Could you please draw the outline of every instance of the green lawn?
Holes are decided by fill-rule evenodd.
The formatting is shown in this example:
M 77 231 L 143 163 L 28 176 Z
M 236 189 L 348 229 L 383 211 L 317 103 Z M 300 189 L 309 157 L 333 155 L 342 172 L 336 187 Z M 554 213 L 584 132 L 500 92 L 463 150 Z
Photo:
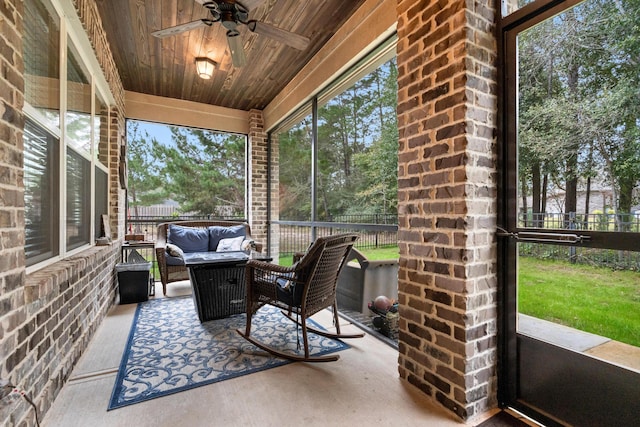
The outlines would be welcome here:
M 628 271 L 614 271 L 610 269 L 525 257 L 520 257 L 519 262 L 519 312 L 550 321 L 640 347 L 640 272 Z M 398 247 L 361 250 L 369 260 L 398 259 Z M 292 256 L 279 258 L 281 265 L 292 265 Z
M 520 312 L 529 315 L 554 322 L 640 347 L 640 273 L 631 271 L 613 271 L 609 269 L 524 257 L 519 258 L 519 275 L 518 304 Z
M 397 246 L 390 246 L 386 247 L 381 247 L 373 249 L 366 249 L 360 250 L 365 256 L 367 259 L 372 260 L 398 259 L 399 255 L 399 251 Z M 288 266 L 292 265 L 293 255 L 280 255 L 279 264 L 283 266 Z
M 381 247 L 373 249 L 364 249 L 360 250 L 365 256 L 369 260 L 378 260 L 399 259 L 399 250 L 397 246 L 389 246 L 387 247 Z

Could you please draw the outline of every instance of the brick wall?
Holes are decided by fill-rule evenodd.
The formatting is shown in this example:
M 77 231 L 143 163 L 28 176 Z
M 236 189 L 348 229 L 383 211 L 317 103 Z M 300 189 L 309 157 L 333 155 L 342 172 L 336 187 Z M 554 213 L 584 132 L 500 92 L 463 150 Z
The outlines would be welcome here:
M 24 79 L 22 75 L 22 35 L 19 30 L 22 26 L 22 3 L 18 1 L 7 1 L 0 4 L 0 66 L 2 70 L 0 81 L 0 171 L 0 249 L 0 361 L 1 365 L 0 377 L 8 379 L 8 371 L 5 366 L 8 357 L 16 351 L 15 343 L 16 330 L 25 317 L 24 310 L 20 310 L 23 304 L 25 268 L 24 251 L 24 197 L 22 165 L 23 161 L 22 138 L 24 119 L 21 113 L 23 105 Z M 7 416 L 8 411 L 0 409 L 0 424 Z
M 249 115 L 249 133 L 248 137 L 249 151 L 249 157 L 248 162 L 249 166 L 248 177 L 248 196 L 249 206 L 248 219 L 252 229 L 252 237 L 266 245 L 267 241 L 267 187 L 268 183 L 267 176 L 267 135 L 264 129 L 264 122 L 262 110 L 250 110 Z
M 12 372 L 15 365 L 25 359 L 27 353 L 33 352 L 24 331 L 29 319 L 24 302 L 25 298 L 24 219 L 23 156 L 22 146 L 24 119 L 22 112 L 24 96 L 24 88 L 21 29 L 22 25 L 23 4 L 21 0 L 11 0 L 0 3 L 0 94 L 0 239 L 0 377 L 14 381 L 26 377 Z M 0 407 L 0 425 L 12 425 L 7 422 L 12 414 L 13 407 Z M 24 406 L 18 410 L 19 418 L 24 415 Z
M 249 136 L 250 156 L 249 163 L 250 167 L 248 180 L 250 180 L 248 201 L 250 205 L 249 220 L 252 227 L 252 235 L 265 246 L 262 252 L 268 252 L 273 257 L 273 261 L 277 263 L 279 259 L 279 225 L 269 225 L 269 220 L 274 221 L 279 218 L 279 202 L 278 197 L 271 197 L 271 210 L 269 219 L 269 205 L 268 194 L 278 195 L 278 145 L 277 136 L 271 134 L 271 141 L 268 141 L 268 136 L 264 129 L 264 123 L 263 112 L 259 110 L 250 110 L 249 115 Z M 273 236 L 270 242 L 266 241 L 269 227 Z M 271 168 L 271 187 L 268 192 L 269 180 L 269 163 Z
M 275 195 L 279 195 L 279 144 L 278 133 L 274 132 L 269 135 L 268 149 L 270 153 L 270 169 L 269 171 L 271 179 L 269 191 L 272 196 L 270 202 L 271 215 L 270 216 L 271 221 L 278 221 L 280 209 L 279 198 Z M 274 262 L 279 263 L 280 244 L 279 240 L 280 232 L 280 224 L 270 224 L 270 229 L 272 237 L 269 250 Z
M 116 289 L 114 267 L 119 257 L 119 240 L 109 246 L 95 247 L 26 275 L 24 255 L 24 229 L 23 137 L 24 117 L 22 113 L 24 95 L 23 62 L 22 56 L 23 0 L 6 0 L 0 3 L 0 158 L 0 376 L 26 391 L 35 403 L 41 420 L 71 373 L 72 369 L 108 310 L 114 302 Z M 121 236 L 124 228 L 124 192 L 118 187 L 119 145 L 124 143 L 124 93 L 108 47 L 93 0 L 78 0 L 74 3 L 82 10 L 82 21 L 94 46 L 99 53 L 98 60 L 104 70 L 116 101 L 109 128 L 109 150 L 110 190 L 109 205 L 113 237 Z M 0 406 L 0 426 L 36 425 L 33 409 L 22 399 L 11 399 L 9 404 Z
M 400 252 L 399 291 L 400 311 L 399 368 L 400 376 L 465 421 L 496 405 L 497 311 L 496 247 L 493 238 L 496 221 L 496 164 L 495 135 L 497 103 L 496 92 L 496 43 L 493 33 L 495 27 L 497 2 L 486 0 L 470 2 L 463 0 L 398 0 L 398 110 L 399 132 L 399 240 Z

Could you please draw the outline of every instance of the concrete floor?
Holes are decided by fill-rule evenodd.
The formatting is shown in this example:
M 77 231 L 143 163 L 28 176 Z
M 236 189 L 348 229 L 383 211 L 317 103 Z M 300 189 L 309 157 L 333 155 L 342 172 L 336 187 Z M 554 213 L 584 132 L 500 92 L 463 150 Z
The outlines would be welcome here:
M 615 341 L 608 338 L 575 329 L 552 322 L 521 314 L 518 314 L 518 331 L 523 334 L 578 352 L 584 353 L 612 364 L 640 372 L 640 348 L 627 344 Z
M 340 361 L 320 364 L 295 363 L 201 387 L 110 411 L 107 407 L 137 304 L 116 305 L 100 327 L 67 383 L 42 422 L 43 427 L 186 426 L 285 426 L 302 424 L 306 426 L 361 426 L 382 425 L 405 426 L 476 426 L 498 411 L 480 415 L 464 424 L 399 379 L 397 368 L 397 349 L 368 334 L 363 339 L 349 340 L 351 348 L 340 353 Z M 640 349 L 596 336 L 537 319 L 519 315 L 519 332 L 534 336 L 544 336 L 546 340 L 640 371 Z M 168 285 L 168 297 L 187 295 L 191 292 L 189 281 Z M 313 318 L 328 329 L 332 328 L 330 313 L 324 312 Z M 346 332 L 357 329 L 343 320 L 341 324 Z M 161 286 L 156 286 L 156 298 L 163 298 Z M 531 426 L 535 423 L 517 416 Z
M 115 306 L 101 326 L 58 397 L 42 422 L 43 427 L 159 426 L 285 426 L 294 425 L 317 426 L 364 426 L 379 425 L 402 426 L 466 426 L 477 425 L 492 414 L 485 414 L 465 425 L 442 409 L 434 405 L 423 395 L 399 379 L 397 364 L 397 350 L 369 335 L 361 339 L 349 340 L 350 349 L 340 352 L 340 361 L 330 363 L 295 363 L 193 389 L 183 392 L 109 411 L 107 407 L 137 304 Z M 176 296 L 190 293 L 189 281 L 169 285 L 168 296 Z M 330 313 L 324 312 L 314 318 L 326 327 L 332 323 Z M 356 330 L 355 326 L 342 324 L 345 331 Z M 156 287 L 156 296 L 162 297 L 161 287 Z

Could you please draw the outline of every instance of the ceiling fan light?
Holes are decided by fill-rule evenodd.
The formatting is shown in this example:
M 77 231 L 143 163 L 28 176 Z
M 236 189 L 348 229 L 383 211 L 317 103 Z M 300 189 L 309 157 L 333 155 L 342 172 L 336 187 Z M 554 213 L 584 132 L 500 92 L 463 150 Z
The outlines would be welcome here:
M 196 57 L 195 61 L 197 72 L 200 78 L 208 80 L 212 78 L 215 69 L 216 63 L 212 60 L 208 58 L 204 57 Z

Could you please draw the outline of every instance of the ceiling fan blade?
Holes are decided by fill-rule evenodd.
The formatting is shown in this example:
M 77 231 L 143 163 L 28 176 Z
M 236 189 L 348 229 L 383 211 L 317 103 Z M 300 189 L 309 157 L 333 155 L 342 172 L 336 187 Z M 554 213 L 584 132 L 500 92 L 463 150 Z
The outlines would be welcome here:
M 250 11 L 260 6 L 264 1 L 265 0 L 239 0 L 241 1 L 237 1 L 237 3 L 241 4 L 244 8 Z
M 243 67 L 246 63 L 246 58 L 241 38 L 239 32 L 231 30 L 227 32 L 227 39 L 231 55 L 233 65 L 238 68 Z
M 208 20 L 201 19 L 203 20 L 194 21 L 167 28 L 150 33 L 152 35 L 159 38 L 163 38 L 179 34 L 185 32 L 193 30 L 204 26 L 208 26 L 212 25 L 206 21 Z
M 304 50 L 308 47 L 310 40 L 306 37 L 290 32 L 262 22 L 252 20 L 247 23 L 247 25 L 251 31 L 265 36 L 281 42 L 299 50 Z

